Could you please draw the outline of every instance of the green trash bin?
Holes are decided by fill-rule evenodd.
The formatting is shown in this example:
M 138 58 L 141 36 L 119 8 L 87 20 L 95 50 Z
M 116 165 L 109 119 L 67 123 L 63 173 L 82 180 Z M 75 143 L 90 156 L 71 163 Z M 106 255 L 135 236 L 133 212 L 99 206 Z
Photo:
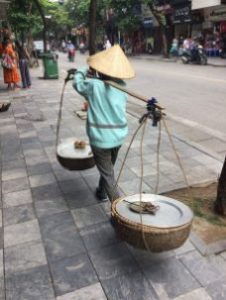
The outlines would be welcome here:
M 44 79 L 57 79 L 59 78 L 58 71 L 57 55 L 54 54 L 50 52 L 51 53 L 44 53 L 42 56 L 44 71 Z

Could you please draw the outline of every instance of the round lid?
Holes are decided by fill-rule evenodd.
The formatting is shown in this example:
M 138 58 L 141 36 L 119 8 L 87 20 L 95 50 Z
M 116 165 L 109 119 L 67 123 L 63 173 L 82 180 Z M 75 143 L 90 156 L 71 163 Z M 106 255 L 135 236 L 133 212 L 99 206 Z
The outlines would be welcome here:
M 140 194 L 134 194 L 136 195 L 127 196 L 120 199 L 116 204 L 115 208 L 118 214 L 123 217 L 128 219 L 133 222 L 149 226 L 160 228 L 169 228 L 182 226 L 192 221 L 193 217 L 193 214 L 190 208 L 184 204 L 174 199 L 167 197 L 159 195 L 151 194 L 142 194 L 141 201 L 145 202 L 149 202 L 159 207 L 155 214 L 142 213 L 142 223 L 141 220 L 140 213 L 130 209 L 130 203 L 139 202 L 140 200 Z
M 57 147 L 57 155 L 64 158 L 75 159 L 83 159 L 93 157 L 92 151 L 90 145 L 86 145 L 84 149 L 81 149 L 75 148 L 74 143 L 79 140 L 75 138 L 67 138 L 69 139 L 65 139 L 61 140 L 61 141 Z

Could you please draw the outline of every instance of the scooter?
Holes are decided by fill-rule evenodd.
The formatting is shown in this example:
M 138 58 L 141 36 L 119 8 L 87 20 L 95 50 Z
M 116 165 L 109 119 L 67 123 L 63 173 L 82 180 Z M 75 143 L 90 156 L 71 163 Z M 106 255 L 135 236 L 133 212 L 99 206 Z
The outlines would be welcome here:
M 182 54 L 181 59 L 184 64 L 195 63 L 193 64 L 207 65 L 207 57 L 202 46 L 200 45 L 194 49 L 190 51 L 184 51 Z

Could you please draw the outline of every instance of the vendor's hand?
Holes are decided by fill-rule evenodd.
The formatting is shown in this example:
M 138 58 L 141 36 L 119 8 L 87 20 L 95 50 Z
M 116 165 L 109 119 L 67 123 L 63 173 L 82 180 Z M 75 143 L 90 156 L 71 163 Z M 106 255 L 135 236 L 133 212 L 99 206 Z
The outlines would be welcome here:
M 89 69 L 87 75 L 88 77 L 92 77 L 95 76 L 96 71 L 94 69 L 90 68 Z
M 65 82 L 70 81 L 68 80 L 73 80 L 74 75 L 77 70 L 78 69 L 70 69 L 66 72 L 68 73 L 66 79 L 65 77 Z
M 70 74 L 71 76 L 71 74 L 74 75 L 77 70 L 78 69 L 73 68 L 71 69 L 70 69 L 67 71 L 69 75 Z

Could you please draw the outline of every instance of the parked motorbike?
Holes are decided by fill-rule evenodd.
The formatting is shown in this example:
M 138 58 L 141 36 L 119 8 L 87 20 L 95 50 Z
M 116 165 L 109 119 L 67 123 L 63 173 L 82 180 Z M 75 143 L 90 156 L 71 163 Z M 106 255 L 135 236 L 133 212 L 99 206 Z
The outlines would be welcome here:
M 198 47 L 193 49 L 193 50 L 183 52 L 182 56 L 181 57 L 183 63 L 186 64 L 192 63 L 196 64 L 205 65 L 207 64 L 207 57 L 204 50 L 202 46 L 198 46 Z

